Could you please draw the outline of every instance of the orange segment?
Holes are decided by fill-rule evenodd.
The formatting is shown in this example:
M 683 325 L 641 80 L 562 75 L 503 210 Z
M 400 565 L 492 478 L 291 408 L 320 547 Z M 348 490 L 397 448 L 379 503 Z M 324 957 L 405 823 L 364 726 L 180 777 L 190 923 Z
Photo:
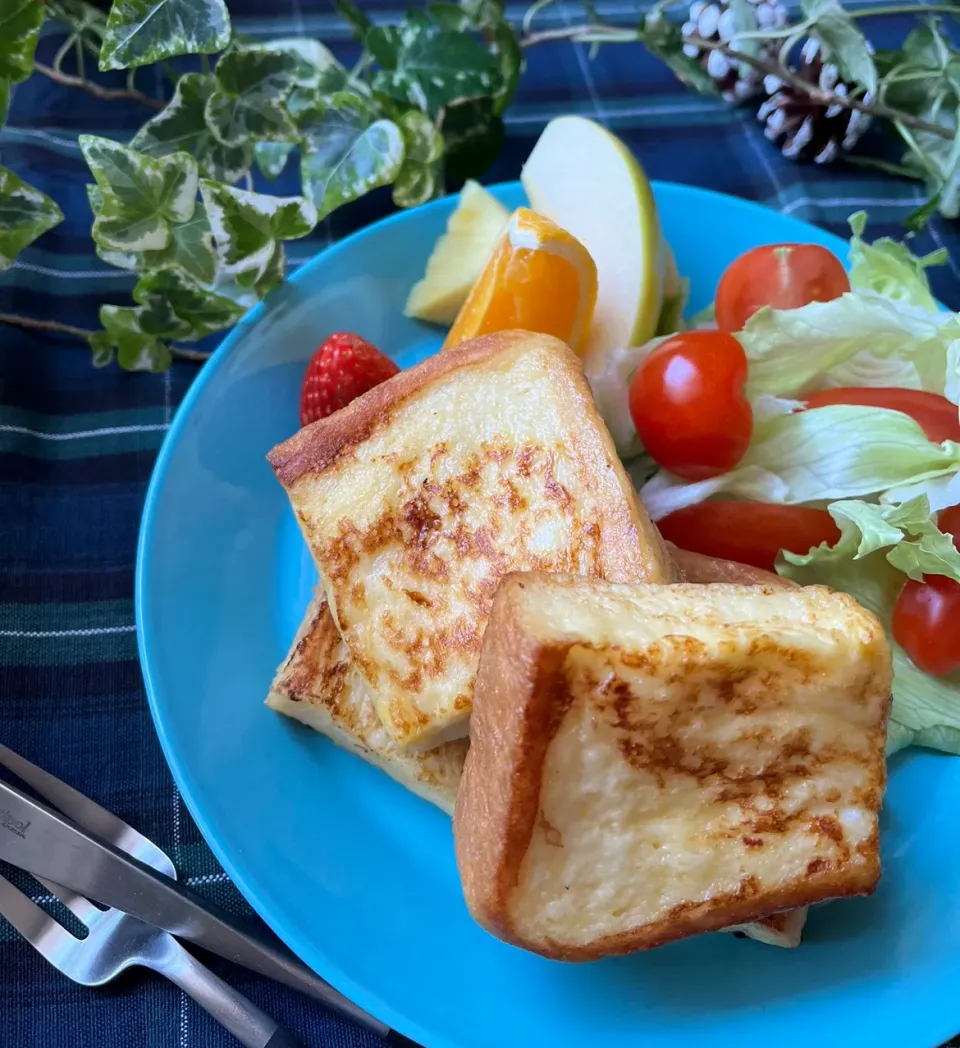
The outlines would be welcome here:
M 580 241 L 543 216 L 526 208 L 514 212 L 494 247 L 484 269 L 471 290 L 446 338 L 443 349 L 447 349 L 475 336 L 504 330 L 521 329 L 554 336 L 564 341 L 579 355 L 586 340 L 597 295 L 597 272 L 594 262 Z

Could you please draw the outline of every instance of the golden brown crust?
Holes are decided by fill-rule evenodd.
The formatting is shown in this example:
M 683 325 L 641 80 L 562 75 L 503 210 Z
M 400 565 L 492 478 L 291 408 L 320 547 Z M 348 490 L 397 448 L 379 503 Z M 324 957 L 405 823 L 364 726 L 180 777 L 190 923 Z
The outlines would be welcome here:
M 746 585 L 754 584 L 787 587 L 797 586 L 795 582 L 763 569 L 733 561 L 713 557 L 681 549 L 668 541 L 666 546 L 678 569 L 683 581 L 703 584 L 726 583 Z
M 606 936 L 582 945 L 526 936 L 513 919 L 511 901 L 540 813 L 541 783 L 546 755 L 572 700 L 564 668 L 571 642 L 558 635 L 541 639 L 525 620 L 522 589 L 543 584 L 575 588 L 577 579 L 531 572 L 506 574 L 497 589 L 481 653 L 468 751 L 454 815 L 456 857 L 467 907 L 479 924 L 501 939 L 551 959 L 580 962 L 657 947 L 671 941 L 764 920 L 776 931 L 779 923 L 802 920 L 798 914 L 775 916 L 825 899 L 872 894 L 881 875 L 877 834 L 847 853 L 844 862 L 811 861 L 804 877 L 780 886 L 762 885 L 754 876 L 743 877 L 738 890 L 673 907 L 663 917 L 620 934 Z M 793 589 L 793 583 L 740 564 L 680 558 L 693 575 L 710 582 L 719 574 L 724 581 Z M 878 748 L 875 795 L 863 802 L 876 809 L 884 784 L 883 752 Z M 843 832 L 831 817 L 821 818 L 823 834 L 833 839 Z

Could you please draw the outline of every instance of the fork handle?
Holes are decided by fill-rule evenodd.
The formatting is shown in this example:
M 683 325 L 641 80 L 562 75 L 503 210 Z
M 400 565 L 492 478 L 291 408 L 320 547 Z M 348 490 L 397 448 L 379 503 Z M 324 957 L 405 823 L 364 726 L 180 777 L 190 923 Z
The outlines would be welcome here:
M 304 1048 L 301 1042 L 255 1005 L 194 958 L 173 936 L 166 935 L 163 950 L 142 961 L 178 986 L 235 1036 L 247 1048 Z

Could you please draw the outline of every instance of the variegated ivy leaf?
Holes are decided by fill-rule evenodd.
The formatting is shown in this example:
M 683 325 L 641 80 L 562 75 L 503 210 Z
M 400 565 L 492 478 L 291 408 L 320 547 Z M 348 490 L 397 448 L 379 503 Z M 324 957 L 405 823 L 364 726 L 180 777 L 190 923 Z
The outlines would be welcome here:
M 47 13 L 69 29 L 72 35 L 76 36 L 86 51 L 98 58 L 103 39 L 106 31 L 107 13 L 85 0 L 46 0 Z
M 184 152 L 157 159 L 144 155 L 111 140 L 91 135 L 80 135 L 79 144 L 101 193 L 101 202 L 93 228 L 93 238 L 108 249 L 124 252 L 141 252 L 165 249 L 171 240 L 170 225 L 188 221 L 194 213 L 199 175 L 195 159 Z
M 282 241 L 304 237 L 316 226 L 318 212 L 310 201 L 301 197 L 282 198 L 240 190 L 202 179 L 200 189 L 209 218 L 223 273 L 234 277 L 240 285 L 246 287 L 261 286 L 265 280 L 275 281 L 276 273 L 282 279 L 284 267 Z
M 381 69 L 372 80 L 374 89 L 404 104 L 418 108 L 435 118 L 443 108 L 458 99 L 494 95 L 502 85 L 497 59 L 479 40 L 468 34 L 417 26 L 407 26 L 398 51 L 388 67 Z
M 7 268 L 14 260 L 19 252 L 42 234 L 62 221 L 63 215 L 56 203 L 42 192 L 24 182 L 6 168 L 0 167 L 0 270 Z
M 285 167 L 290 154 L 295 147 L 295 143 L 271 142 L 257 142 L 254 146 L 254 155 L 258 168 L 265 177 L 272 180 L 280 175 Z
M 170 240 L 164 249 L 136 252 L 113 251 L 95 240 L 96 254 L 104 261 L 119 268 L 144 273 L 149 273 L 167 269 L 177 270 L 202 283 L 212 282 L 216 275 L 216 256 L 214 251 L 212 234 L 203 204 L 198 202 L 191 217 L 186 222 L 169 224 Z M 99 215 L 102 200 L 102 194 L 99 186 L 90 183 L 87 188 L 89 202 L 95 218 Z
M 303 37 L 281 38 L 250 46 L 246 50 L 257 52 L 279 53 L 287 56 L 290 62 L 288 75 L 293 86 L 311 89 L 321 94 L 329 94 L 346 88 L 350 82 L 350 75 L 330 51 L 318 41 Z
M 864 35 L 854 20 L 838 0 L 801 0 L 801 8 L 805 18 L 814 22 L 810 30 L 810 36 L 819 41 L 826 57 L 838 64 L 843 79 L 853 81 L 872 93 L 877 90 L 878 78 L 873 57 Z
M 162 317 L 165 310 L 169 310 L 185 328 L 184 333 L 178 337 L 194 340 L 230 327 L 244 314 L 246 308 L 211 289 L 198 285 L 178 271 L 166 270 L 141 278 L 133 292 L 134 300 L 157 317 Z
M 443 192 L 443 137 L 427 115 L 417 110 L 408 110 L 399 117 L 397 123 L 402 133 L 405 149 L 404 161 L 393 185 L 393 201 L 399 208 L 420 205 Z
M 206 124 L 204 113 L 205 105 L 215 86 L 212 76 L 188 72 L 180 77 L 173 96 L 165 108 L 143 126 L 130 143 L 131 148 L 155 157 L 162 157 L 178 151 L 190 153 L 197 161 L 201 174 L 213 180 L 233 183 L 239 180 L 249 170 L 253 157 L 253 147 L 246 141 L 235 147 L 226 146 L 214 138 Z
M 0 5 L 0 78 L 15 84 L 27 78 L 33 70 L 34 54 L 44 16 L 44 6 L 41 0 L 4 0 Z
M 231 28 L 228 10 L 223 0 L 113 0 L 101 49 L 99 66 L 102 71 L 140 66 L 185 54 L 213 54 L 226 48 L 230 41 Z
M 397 176 L 404 160 L 404 143 L 400 129 L 393 121 L 377 117 L 374 108 L 360 96 L 339 92 L 328 101 L 303 114 L 299 122 L 301 133 L 301 174 L 304 189 L 316 205 L 320 219 L 336 208 L 363 195 L 373 188 L 391 183 Z
M 141 325 L 141 307 L 122 307 L 106 305 L 101 307 L 99 317 L 104 329 L 103 333 L 98 333 L 90 340 L 96 363 L 99 356 L 101 363 L 111 348 L 115 351 L 118 362 L 125 370 L 160 372 L 166 370 L 172 361 L 169 350 L 159 338 L 144 331 Z
M 296 128 L 285 106 L 286 97 L 295 84 L 299 60 L 289 52 L 278 52 L 252 48 L 232 50 L 219 59 L 215 72 L 216 86 L 205 105 L 205 120 L 214 137 L 227 146 L 236 146 L 250 139 L 274 141 L 296 140 Z
M 10 86 L 9 82 L 5 80 L 0 80 L 0 128 L 5 122 L 9 104 Z

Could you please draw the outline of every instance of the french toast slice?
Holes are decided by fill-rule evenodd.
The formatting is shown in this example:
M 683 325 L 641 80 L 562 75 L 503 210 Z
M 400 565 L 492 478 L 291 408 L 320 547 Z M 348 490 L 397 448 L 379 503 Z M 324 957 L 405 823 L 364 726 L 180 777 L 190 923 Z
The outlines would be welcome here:
M 467 758 L 453 817 L 457 858 L 468 908 L 481 925 L 508 942 L 551 958 L 579 962 L 656 946 L 701 932 L 720 930 L 826 899 L 873 892 L 880 874 L 878 816 L 885 784 L 884 739 L 890 699 L 891 653 L 880 623 L 848 596 L 822 587 L 792 588 L 752 585 L 620 585 L 529 572 L 505 577 L 498 588 L 481 652 Z
M 267 707 L 293 718 L 327 736 L 335 743 L 381 769 L 410 790 L 451 814 L 468 745 L 467 739 L 451 741 L 432 751 L 419 753 L 406 752 L 394 743 L 382 725 L 363 682 L 353 667 L 325 599 L 317 597 L 311 603 L 286 658 L 278 669 L 266 700 Z
M 771 572 L 753 566 L 683 550 L 668 542 L 667 547 L 682 581 L 701 584 L 729 583 L 743 585 L 764 585 L 787 588 L 796 587 L 797 583 Z M 808 907 L 799 907 L 785 912 L 772 914 L 756 921 L 723 930 L 770 945 L 791 948 L 800 945 Z
M 318 568 L 334 618 L 387 731 L 399 745 L 426 749 L 467 734 L 475 673 L 488 613 L 499 578 L 508 571 L 529 569 L 570 572 L 622 582 L 670 580 L 672 565 L 658 532 L 642 509 L 596 408 L 578 358 L 562 342 L 547 336 L 512 330 L 477 338 L 402 372 L 271 450 L 269 460 L 287 493 Z

